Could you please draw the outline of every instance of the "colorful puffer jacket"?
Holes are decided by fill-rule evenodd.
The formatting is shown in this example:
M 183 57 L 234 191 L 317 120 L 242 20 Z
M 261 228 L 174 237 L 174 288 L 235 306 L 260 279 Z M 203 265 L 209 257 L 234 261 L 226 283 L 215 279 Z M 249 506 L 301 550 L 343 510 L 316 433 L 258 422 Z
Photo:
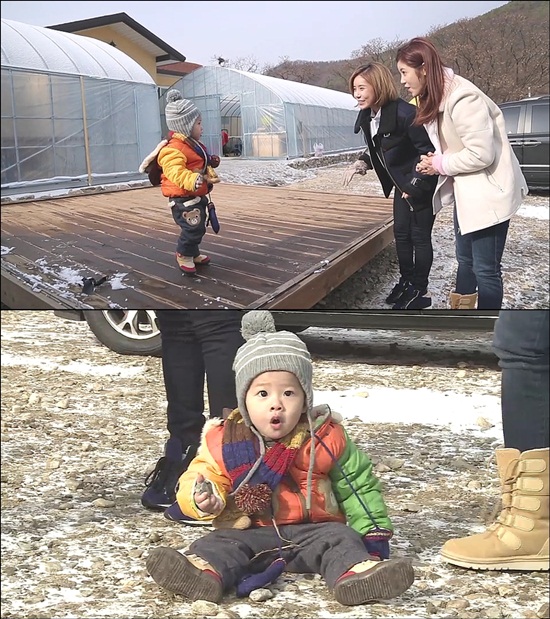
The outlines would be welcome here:
M 381 492 L 381 484 L 374 474 L 372 462 L 366 454 L 360 451 L 347 434 L 337 414 L 329 412 L 315 421 L 315 460 L 312 479 L 312 501 L 310 511 L 306 512 L 307 481 L 310 458 L 311 439 L 306 440 L 298 452 L 287 474 L 277 487 L 272 496 L 273 518 L 278 525 L 314 522 L 346 522 L 360 534 L 364 534 L 377 527 L 393 530 Z M 212 483 L 214 493 L 227 505 L 229 493 L 233 490 L 231 480 L 224 465 L 222 454 L 223 420 L 214 419 L 206 422 L 197 456 L 180 478 L 177 494 L 177 501 L 184 514 L 199 520 L 211 519 L 212 515 L 201 512 L 196 506 L 193 498 L 195 483 L 199 472 Z M 273 524 L 270 516 L 252 516 L 252 526 L 268 526 Z M 371 517 L 361 504 L 361 500 L 370 512 Z
M 159 165 L 162 169 L 161 180 L 161 190 L 163 195 L 167 197 L 189 197 L 202 196 L 208 193 L 207 183 L 203 182 L 199 188 L 195 191 L 195 184 L 198 177 L 205 169 L 205 155 L 201 156 L 186 140 L 185 135 L 174 133 L 167 144 L 160 150 L 157 159 Z

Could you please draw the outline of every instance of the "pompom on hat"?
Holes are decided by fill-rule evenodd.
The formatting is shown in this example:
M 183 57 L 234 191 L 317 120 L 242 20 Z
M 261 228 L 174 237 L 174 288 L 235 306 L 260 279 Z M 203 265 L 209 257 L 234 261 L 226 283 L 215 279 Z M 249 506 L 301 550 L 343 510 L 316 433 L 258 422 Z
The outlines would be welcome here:
M 195 122 L 201 115 L 199 110 L 193 102 L 183 98 L 182 94 L 177 89 L 171 89 L 166 96 L 167 103 L 165 111 L 166 124 L 169 130 L 182 134 L 188 137 L 191 133 Z
M 305 345 L 297 335 L 287 331 L 276 331 L 273 315 L 268 310 L 252 310 L 243 315 L 241 326 L 241 330 L 245 343 L 238 349 L 233 366 L 235 374 L 238 407 L 245 424 L 250 427 L 251 423 L 246 406 L 246 393 L 251 383 L 259 374 L 272 371 L 288 371 L 296 376 L 305 393 L 308 418 L 313 406 L 312 373 L 312 364 L 310 355 Z

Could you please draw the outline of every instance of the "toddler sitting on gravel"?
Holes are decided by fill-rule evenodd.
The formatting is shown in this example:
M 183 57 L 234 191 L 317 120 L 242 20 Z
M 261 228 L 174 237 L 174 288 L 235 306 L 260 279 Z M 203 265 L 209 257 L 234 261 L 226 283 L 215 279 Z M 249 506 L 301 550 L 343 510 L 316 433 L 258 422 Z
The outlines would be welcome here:
M 389 559 L 389 542 L 394 532 L 381 491 L 379 481 L 373 474 L 371 461 L 351 440 L 337 417 L 325 405 L 313 408 L 312 362 L 305 344 L 293 333 L 275 330 L 273 318 L 268 311 L 250 311 L 242 317 L 242 334 L 246 341 L 237 352 L 233 367 L 236 378 L 238 406 L 225 420 L 213 419 L 205 425 L 199 452 L 179 481 L 177 501 L 182 512 L 193 519 L 210 521 L 215 529 L 191 544 L 185 553 L 169 547 L 157 547 L 149 553 L 146 562 L 147 571 L 161 587 L 194 600 L 201 599 L 219 603 L 224 592 L 235 587 L 238 598 L 273 582 L 283 571 L 321 574 L 337 600 L 344 606 L 397 597 L 412 585 L 414 574 L 410 561 L 403 558 Z

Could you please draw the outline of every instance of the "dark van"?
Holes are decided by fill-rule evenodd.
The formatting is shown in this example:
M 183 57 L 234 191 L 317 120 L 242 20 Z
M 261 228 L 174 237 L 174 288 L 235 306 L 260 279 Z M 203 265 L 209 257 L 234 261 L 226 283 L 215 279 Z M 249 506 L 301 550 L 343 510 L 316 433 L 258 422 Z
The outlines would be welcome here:
M 528 185 L 530 189 L 549 190 L 550 186 L 550 143 L 549 139 L 550 111 L 550 95 L 545 95 L 521 100 L 503 103 L 499 105 L 504 115 L 506 129 L 509 140 L 518 159 Z

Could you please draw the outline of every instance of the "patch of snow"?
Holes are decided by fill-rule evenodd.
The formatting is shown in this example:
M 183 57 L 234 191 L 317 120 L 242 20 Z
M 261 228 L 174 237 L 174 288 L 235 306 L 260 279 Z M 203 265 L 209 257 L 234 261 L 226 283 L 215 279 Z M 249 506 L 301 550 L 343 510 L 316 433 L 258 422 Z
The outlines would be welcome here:
M 489 433 L 497 439 L 502 438 L 502 429 L 500 399 L 498 396 L 457 393 L 451 390 L 444 392 L 436 392 L 426 388 L 414 389 L 390 388 L 369 388 L 367 397 L 358 389 L 343 391 L 314 391 L 314 405 L 328 404 L 333 411 L 337 412 L 347 419 L 358 418 L 361 422 L 373 424 L 395 423 L 445 426 L 451 432 L 460 433 L 466 430 L 472 431 L 480 436 L 487 436 Z M 482 430 L 476 422 L 480 416 L 494 424 L 490 430 Z
M 6 367 L 21 366 L 33 368 L 38 368 L 47 371 L 61 371 L 80 375 L 99 376 L 117 376 L 129 378 L 143 373 L 145 369 L 137 367 L 124 367 L 116 365 L 100 365 L 71 361 L 65 364 L 56 362 L 42 358 L 29 357 L 4 353 L 2 355 L 2 366 Z
M 517 213 L 518 216 L 543 220 L 548 220 L 550 211 L 548 204 L 523 204 L 520 208 Z
M 123 279 L 128 275 L 127 271 L 126 273 L 117 273 L 109 278 L 108 281 L 114 291 L 115 290 L 128 288 L 131 287 L 123 283 Z

